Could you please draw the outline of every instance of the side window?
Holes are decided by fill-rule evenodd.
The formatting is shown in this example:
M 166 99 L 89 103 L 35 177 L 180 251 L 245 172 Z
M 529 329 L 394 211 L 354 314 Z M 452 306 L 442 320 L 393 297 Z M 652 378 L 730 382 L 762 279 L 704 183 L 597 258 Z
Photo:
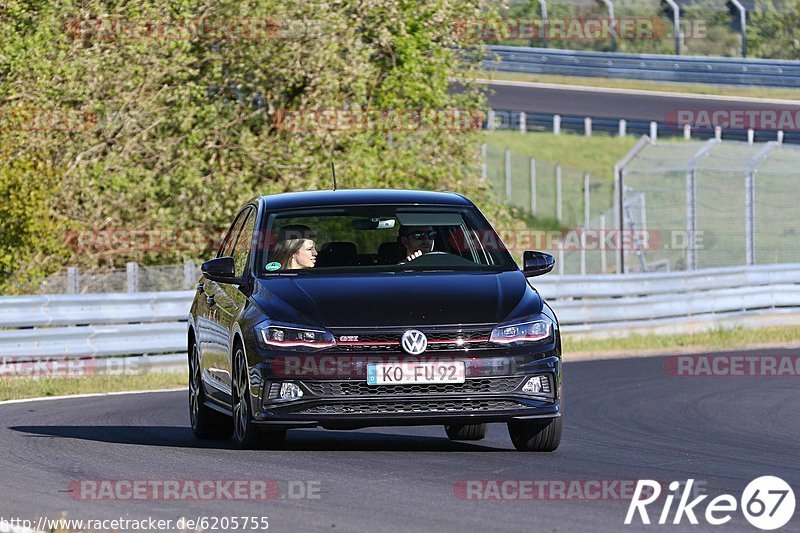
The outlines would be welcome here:
M 220 247 L 217 257 L 228 257 L 232 256 L 232 252 L 237 238 L 245 219 L 249 212 L 249 207 L 240 212 L 228 231 Z
M 248 263 L 249 258 L 252 245 L 256 217 L 254 209 L 248 209 L 247 218 L 240 232 L 232 254 L 234 260 L 235 272 L 236 276 L 243 276 Z

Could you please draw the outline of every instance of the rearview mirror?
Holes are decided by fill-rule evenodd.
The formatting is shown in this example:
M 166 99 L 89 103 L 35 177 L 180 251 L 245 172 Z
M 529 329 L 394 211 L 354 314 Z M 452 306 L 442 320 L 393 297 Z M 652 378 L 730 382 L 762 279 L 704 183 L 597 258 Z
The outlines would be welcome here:
M 233 257 L 220 257 L 204 262 L 201 267 L 201 271 L 206 278 L 212 281 L 223 283 L 237 283 L 241 280 L 235 276 L 235 269 Z
M 542 275 L 548 273 L 554 268 L 555 260 L 553 256 L 549 254 L 537 251 L 524 251 L 523 258 L 523 272 L 526 277 L 530 277 Z

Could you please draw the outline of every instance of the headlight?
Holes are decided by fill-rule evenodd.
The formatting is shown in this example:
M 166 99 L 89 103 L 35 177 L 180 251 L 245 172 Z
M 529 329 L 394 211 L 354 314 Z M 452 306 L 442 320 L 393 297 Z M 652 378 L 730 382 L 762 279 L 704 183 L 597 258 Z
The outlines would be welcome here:
M 331 333 L 325 330 L 316 328 L 282 324 L 266 323 L 255 327 L 259 339 L 263 345 L 269 348 L 296 351 L 314 351 L 329 348 L 336 345 L 334 337 Z
M 529 343 L 538 343 L 546 341 L 550 339 L 552 335 L 552 322 L 548 320 L 537 320 L 533 321 L 523 321 L 512 323 L 499 325 L 491 332 L 490 341 L 501 344 L 514 345 Z

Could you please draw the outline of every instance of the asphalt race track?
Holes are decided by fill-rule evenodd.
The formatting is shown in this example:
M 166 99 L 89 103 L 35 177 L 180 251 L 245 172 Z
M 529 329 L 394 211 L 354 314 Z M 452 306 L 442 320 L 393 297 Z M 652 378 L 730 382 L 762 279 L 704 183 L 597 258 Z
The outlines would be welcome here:
M 636 94 L 621 92 L 602 92 L 568 88 L 555 88 L 525 87 L 493 84 L 489 96 L 489 105 L 495 109 L 521 111 L 535 113 L 616 118 L 667 122 L 669 116 L 674 121 L 678 110 L 730 111 L 746 111 L 769 110 L 779 112 L 783 110 L 790 110 L 793 116 L 800 111 L 800 102 L 796 105 L 773 103 L 758 103 L 738 100 L 733 97 L 726 99 L 706 99 L 680 95 L 670 96 L 655 94 Z
M 57 517 L 63 512 L 75 519 L 218 516 L 269 516 L 269 531 L 526 531 L 530 532 L 655 531 L 757 531 L 737 509 L 729 523 L 713 527 L 704 522 L 705 504 L 716 495 L 727 493 L 739 499 L 745 486 L 756 477 L 775 474 L 789 483 L 800 497 L 800 377 L 675 377 L 665 371 L 665 358 L 653 357 L 572 363 L 565 364 L 566 424 L 561 447 L 552 455 L 514 452 L 504 425 L 491 425 L 486 439 L 477 443 L 449 442 L 442 427 L 383 428 L 345 432 L 294 430 L 282 451 L 239 451 L 227 442 L 196 442 L 189 428 L 186 391 L 73 399 L 0 405 L 0 517 Z M 623 525 L 629 499 L 506 501 L 464 499 L 455 488 L 466 480 L 543 480 L 571 482 L 653 479 L 667 483 L 695 478 L 702 492 L 711 496 L 697 507 L 700 526 L 678 525 Z M 279 498 L 271 501 L 98 501 L 78 499 L 69 482 L 81 480 L 250 480 L 309 481 L 320 490 L 316 499 Z M 800 512 L 780 531 L 800 531 Z M 651 505 L 650 518 L 657 521 L 664 499 Z M 800 356 L 800 350 L 779 350 L 781 355 Z

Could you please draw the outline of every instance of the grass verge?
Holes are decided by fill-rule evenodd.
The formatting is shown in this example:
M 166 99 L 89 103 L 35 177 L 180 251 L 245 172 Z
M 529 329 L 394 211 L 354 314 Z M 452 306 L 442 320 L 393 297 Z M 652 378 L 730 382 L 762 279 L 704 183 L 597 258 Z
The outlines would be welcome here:
M 485 71 L 477 76 L 483 79 L 514 81 L 521 81 L 606 88 L 611 88 L 670 92 L 686 94 L 713 95 L 720 96 L 800 100 L 800 89 L 784 88 L 747 87 L 725 85 L 665 82 L 659 82 L 644 80 L 636 80 L 532 74 L 491 71 Z
M 16 378 L 6 378 L 0 379 L 0 401 L 6 400 L 94 393 L 120 392 L 124 391 L 169 389 L 188 385 L 188 375 L 183 373 L 149 373 L 151 374 L 68 377 Z
M 571 339 L 566 333 L 562 340 L 563 350 L 568 360 L 572 354 L 607 356 L 620 355 L 646 355 L 650 353 L 707 352 L 731 349 L 742 349 L 773 346 L 784 346 L 788 344 L 800 343 L 800 326 L 778 326 L 756 329 L 737 328 L 724 330 L 720 329 L 702 333 L 687 335 L 634 335 L 617 339 Z

